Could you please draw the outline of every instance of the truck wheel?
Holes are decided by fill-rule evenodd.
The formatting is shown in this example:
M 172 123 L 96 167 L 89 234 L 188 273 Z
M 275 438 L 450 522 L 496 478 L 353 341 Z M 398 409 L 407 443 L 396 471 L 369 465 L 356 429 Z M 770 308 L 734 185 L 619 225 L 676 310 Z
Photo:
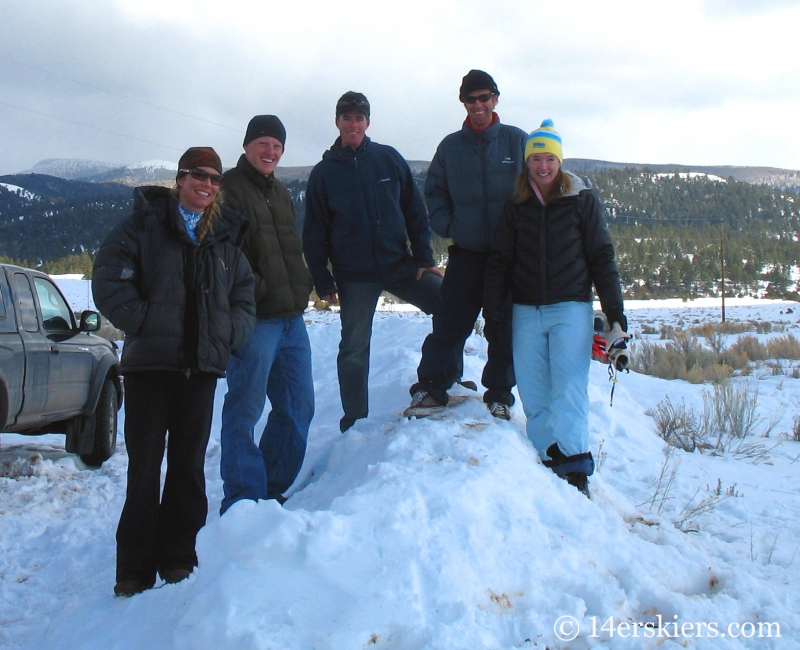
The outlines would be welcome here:
M 106 379 L 102 388 L 95 414 L 94 446 L 91 453 L 79 455 L 86 466 L 93 468 L 98 468 L 113 455 L 116 447 L 117 429 L 117 394 L 112 380 Z

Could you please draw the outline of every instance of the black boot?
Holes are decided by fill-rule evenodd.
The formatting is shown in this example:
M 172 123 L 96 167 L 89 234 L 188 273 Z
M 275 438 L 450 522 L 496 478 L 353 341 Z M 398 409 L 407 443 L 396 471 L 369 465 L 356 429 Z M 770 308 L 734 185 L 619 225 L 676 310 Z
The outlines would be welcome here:
M 569 484 L 575 487 L 588 498 L 591 498 L 588 485 L 588 479 L 587 475 L 581 472 L 574 472 L 566 474 L 566 479 Z
M 590 494 L 588 486 L 588 473 L 580 471 L 567 471 L 572 468 L 585 467 L 587 462 L 589 463 L 592 473 L 594 469 L 594 463 L 591 452 L 570 456 L 566 456 L 560 449 L 557 443 L 553 443 L 547 450 L 548 460 L 543 460 L 543 465 L 551 469 L 561 478 L 565 479 L 571 485 L 575 487 L 588 498 L 590 498 Z

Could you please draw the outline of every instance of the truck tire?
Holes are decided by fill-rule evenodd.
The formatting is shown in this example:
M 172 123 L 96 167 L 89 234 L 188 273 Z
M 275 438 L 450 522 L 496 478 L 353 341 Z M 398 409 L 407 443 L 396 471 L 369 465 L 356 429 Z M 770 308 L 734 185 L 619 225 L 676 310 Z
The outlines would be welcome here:
M 85 466 L 92 468 L 98 468 L 113 455 L 116 447 L 117 429 L 117 417 L 118 407 L 116 390 L 112 379 L 106 379 L 102 387 L 95 413 L 94 446 L 91 453 L 79 455 Z

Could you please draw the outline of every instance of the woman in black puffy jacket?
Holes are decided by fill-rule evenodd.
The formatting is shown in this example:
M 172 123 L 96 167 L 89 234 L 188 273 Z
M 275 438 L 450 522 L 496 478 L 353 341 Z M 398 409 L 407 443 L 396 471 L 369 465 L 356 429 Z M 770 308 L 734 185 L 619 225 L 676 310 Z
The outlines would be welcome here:
M 125 439 L 129 460 L 126 499 L 117 531 L 117 565 L 115 594 L 128 597 L 154 586 L 157 572 L 166 583 L 174 583 L 187 578 L 197 564 L 194 539 L 206 520 L 208 506 L 205 492 L 204 459 L 210 433 L 217 379 L 224 376 L 232 350 L 243 344 L 251 334 L 255 318 L 252 272 L 239 247 L 247 222 L 240 214 L 220 207 L 221 160 L 209 146 L 190 148 L 180 159 L 175 188 L 144 187 L 134 190 L 134 213 L 116 226 L 96 255 L 92 284 L 95 303 L 101 312 L 126 335 L 121 364 L 125 382 Z M 162 494 L 159 474 L 166 446 L 167 468 Z
M 484 313 L 499 318 L 503 298 L 510 289 L 513 303 L 513 357 L 518 389 L 527 421 L 527 434 L 546 465 L 589 497 L 588 478 L 594 471 L 594 461 L 588 445 L 588 383 L 593 331 L 592 287 L 593 283 L 612 331 L 607 338 L 625 341 L 627 327 L 613 245 L 604 222 L 599 201 L 580 177 L 560 168 L 563 158 L 561 140 L 550 119 L 528 137 L 525 149 L 526 168 L 517 177 L 513 199 L 506 205 L 492 256 L 487 264 Z M 619 347 L 609 350 L 609 356 L 620 354 Z

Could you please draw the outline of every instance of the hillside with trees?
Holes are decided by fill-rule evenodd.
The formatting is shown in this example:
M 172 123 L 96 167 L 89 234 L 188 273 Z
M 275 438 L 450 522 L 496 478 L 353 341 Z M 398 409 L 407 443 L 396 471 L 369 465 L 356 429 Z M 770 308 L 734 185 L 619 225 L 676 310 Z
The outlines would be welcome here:
M 800 196 L 793 192 L 718 177 L 684 173 L 643 172 L 629 168 L 599 172 L 592 179 L 606 208 L 610 232 L 615 243 L 619 266 L 627 296 L 631 298 L 690 297 L 718 294 L 721 288 L 723 258 L 726 295 L 754 295 L 764 286 L 770 296 L 784 296 L 795 289 L 791 271 L 800 262 Z
M 754 295 L 765 290 L 769 296 L 797 297 L 795 272 L 800 263 L 800 198 L 795 187 L 784 189 L 675 168 L 670 171 L 649 168 L 601 166 L 597 161 L 576 161 L 572 168 L 589 176 L 606 209 L 609 228 L 614 242 L 627 298 L 718 296 L 724 267 L 726 295 Z M 131 187 L 119 184 L 72 181 L 37 173 L 0 177 L 0 259 L 44 268 L 53 272 L 86 272 L 95 251 L 114 224 L 129 213 L 132 201 Z M 305 178 L 286 179 L 301 225 L 305 215 Z M 447 254 L 447 241 L 434 236 L 435 258 L 443 263 Z M 415 161 L 414 177 L 422 190 L 427 168 Z M 587 169 L 588 162 L 596 166 L 592 172 Z

